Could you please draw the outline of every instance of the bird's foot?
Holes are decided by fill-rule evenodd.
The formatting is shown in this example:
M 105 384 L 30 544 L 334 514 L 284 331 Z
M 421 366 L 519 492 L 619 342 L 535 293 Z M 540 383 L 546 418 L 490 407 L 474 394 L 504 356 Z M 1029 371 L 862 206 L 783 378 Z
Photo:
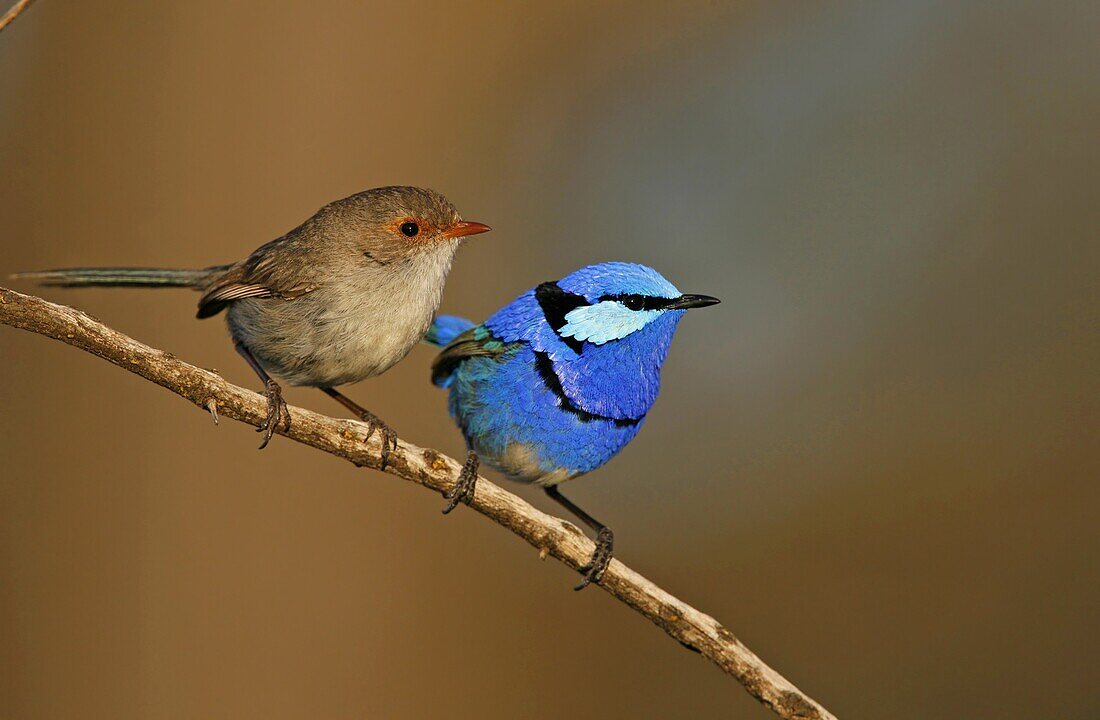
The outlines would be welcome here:
M 584 576 L 583 580 L 573 590 L 580 591 L 593 582 L 598 584 L 605 572 L 612 558 L 613 552 L 614 539 L 612 531 L 605 527 L 600 530 L 595 541 L 596 548 L 589 562 L 578 569 Z
M 369 441 L 377 430 L 381 437 L 380 470 L 385 470 L 391 454 L 397 450 L 397 434 L 386 423 L 369 411 L 363 410 L 360 414 L 359 419 L 368 425 L 368 432 L 363 441 Z
M 282 398 L 280 386 L 273 380 L 267 379 L 265 383 L 265 395 L 268 403 L 266 419 L 257 427 L 257 432 L 265 433 L 259 449 L 264 449 L 268 444 L 280 422 L 284 424 L 284 430 L 289 432 L 291 425 L 291 417 L 286 403 Z
M 452 489 L 443 494 L 448 503 L 442 512 L 447 515 L 461 502 L 469 505 L 473 499 L 477 482 L 479 466 L 479 458 L 474 451 L 468 450 L 466 461 Z

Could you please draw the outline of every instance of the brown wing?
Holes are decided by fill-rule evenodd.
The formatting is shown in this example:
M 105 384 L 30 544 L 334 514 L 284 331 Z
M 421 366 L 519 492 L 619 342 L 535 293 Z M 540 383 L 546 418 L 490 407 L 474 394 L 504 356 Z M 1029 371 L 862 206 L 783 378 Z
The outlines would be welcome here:
M 311 256 L 311 246 L 303 238 L 300 228 L 290 234 L 261 246 L 246 259 L 233 265 L 208 288 L 199 302 L 197 318 L 206 318 L 217 314 L 232 302 L 247 298 L 270 298 L 275 297 L 291 300 L 301 296 L 319 287 L 321 283 L 318 265 Z

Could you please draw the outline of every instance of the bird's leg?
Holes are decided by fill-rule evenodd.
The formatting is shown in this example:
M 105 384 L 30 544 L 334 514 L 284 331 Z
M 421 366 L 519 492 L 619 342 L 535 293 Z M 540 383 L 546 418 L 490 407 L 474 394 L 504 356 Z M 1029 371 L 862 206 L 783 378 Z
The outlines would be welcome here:
M 266 418 L 257 428 L 257 432 L 264 432 L 264 437 L 259 449 L 265 448 L 272 437 L 281 420 L 284 425 L 284 429 L 289 432 L 291 425 L 291 418 L 286 402 L 282 399 L 280 386 L 271 378 L 244 344 L 235 340 L 235 348 L 263 382 L 268 405 Z
M 578 569 L 584 576 L 583 581 L 573 589 L 579 591 L 593 582 L 599 583 L 609 564 L 613 554 L 614 538 L 612 531 L 587 513 L 560 493 L 556 486 L 549 486 L 544 488 L 548 496 L 560 504 L 572 513 L 597 534 L 595 542 L 596 548 L 588 563 Z
M 380 434 L 382 440 L 381 451 L 381 464 L 380 469 L 384 470 L 388 462 L 391 453 L 397 450 L 397 435 L 387 424 L 372 413 L 359 405 L 332 387 L 321 387 L 320 389 L 341 404 L 369 426 L 368 434 L 363 441 L 368 441 L 377 430 Z
M 479 470 L 479 459 L 475 451 L 468 449 L 466 460 L 453 488 L 444 494 L 444 498 L 449 501 L 442 512 L 447 515 L 461 502 L 469 505 L 473 499 Z

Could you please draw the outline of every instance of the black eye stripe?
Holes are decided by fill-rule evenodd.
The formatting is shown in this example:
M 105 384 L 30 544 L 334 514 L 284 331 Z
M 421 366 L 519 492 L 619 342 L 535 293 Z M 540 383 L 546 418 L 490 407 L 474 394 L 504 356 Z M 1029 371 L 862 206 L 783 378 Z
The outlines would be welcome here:
M 621 302 L 620 303 L 632 310 L 658 310 L 663 309 L 676 300 L 673 298 L 665 298 L 633 294 L 622 294 L 618 295 L 606 295 L 599 298 L 598 302 L 609 301 Z
M 557 332 L 566 324 L 565 315 L 575 308 L 591 304 L 583 296 L 568 292 L 562 289 L 553 281 L 541 283 L 535 290 L 535 296 L 548 323 Z M 582 352 L 583 343 L 571 337 L 567 338 L 562 337 L 563 341 L 578 354 Z
M 547 321 L 563 341 L 579 355 L 583 349 L 583 343 L 572 337 L 562 337 L 559 332 L 566 323 L 565 315 L 578 307 L 594 304 L 589 302 L 584 296 L 565 291 L 552 280 L 541 284 L 535 290 L 535 296 Z M 629 309 L 635 311 L 664 309 L 680 298 L 666 298 L 634 294 L 618 294 L 600 296 L 596 302 L 612 301 L 621 303 Z

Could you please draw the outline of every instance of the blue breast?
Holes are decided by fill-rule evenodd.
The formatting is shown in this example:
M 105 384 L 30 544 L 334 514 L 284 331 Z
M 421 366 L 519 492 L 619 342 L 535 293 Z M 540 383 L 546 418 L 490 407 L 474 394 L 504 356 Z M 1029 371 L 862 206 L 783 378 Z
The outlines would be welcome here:
M 619 420 L 596 416 L 563 399 L 560 388 L 554 388 L 554 374 L 530 344 L 512 343 L 504 355 L 496 358 L 472 357 L 463 361 L 449 380 L 449 409 L 473 448 L 486 463 L 515 480 L 530 482 L 554 483 L 598 468 L 620 451 L 637 433 L 644 419 L 644 413 L 635 420 Z

